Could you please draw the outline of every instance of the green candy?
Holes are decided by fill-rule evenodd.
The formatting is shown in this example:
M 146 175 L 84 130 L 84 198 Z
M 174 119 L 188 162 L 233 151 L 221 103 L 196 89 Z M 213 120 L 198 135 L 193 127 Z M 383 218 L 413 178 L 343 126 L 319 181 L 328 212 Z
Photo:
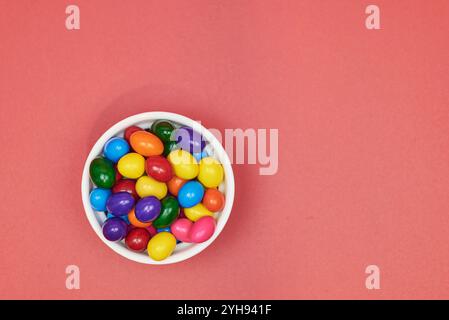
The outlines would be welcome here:
M 157 219 L 153 221 L 152 225 L 156 228 L 158 229 L 167 227 L 172 224 L 174 220 L 178 217 L 179 213 L 179 206 L 178 202 L 176 198 L 172 196 L 168 196 L 162 200 L 161 205 L 161 210 L 160 214 Z
M 109 160 L 101 157 L 97 157 L 91 162 L 89 170 L 90 175 L 91 179 L 96 186 L 102 188 L 112 188 L 115 182 L 115 171 L 113 163 Z
M 158 137 L 165 143 L 167 143 L 171 141 L 171 135 L 175 128 L 174 127 L 171 123 L 165 120 L 157 120 L 152 124 L 151 128 L 151 132 L 155 134 Z
M 179 147 L 177 145 L 176 141 L 171 141 L 164 143 L 164 149 L 163 154 L 166 158 L 170 152 L 174 150 L 179 149 Z

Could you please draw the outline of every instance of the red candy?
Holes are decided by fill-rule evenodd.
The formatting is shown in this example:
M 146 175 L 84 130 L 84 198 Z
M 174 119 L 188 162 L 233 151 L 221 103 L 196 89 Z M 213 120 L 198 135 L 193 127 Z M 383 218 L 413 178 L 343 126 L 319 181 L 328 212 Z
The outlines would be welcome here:
M 150 176 L 156 180 L 162 182 L 167 182 L 171 180 L 173 176 L 172 168 L 170 163 L 165 157 L 161 156 L 149 156 L 146 161 L 145 165 L 145 169 L 148 176 Z
M 149 232 L 146 229 L 142 228 L 135 228 L 131 230 L 130 230 L 125 239 L 126 246 L 130 249 L 137 252 L 141 252 L 145 250 L 151 237 Z
M 124 133 L 124 137 L 127 142 L 129 143 L 130 139 L 130 137 L 134 132 L 139 131 L 140 131 L 144 130 L 137 126 L 131 126 L 127 128 L 126 128 Z
M 115 185 L 113 186 L 112 191 L 113 193 L 122 192 L 127 192 L 131 194 L 135 200 L 138 200 L 139 198 L 135 188 L 135 183 L 137 183 L 133 180 L 127 179 L 123 179 L 118 181 L 117 181 Z

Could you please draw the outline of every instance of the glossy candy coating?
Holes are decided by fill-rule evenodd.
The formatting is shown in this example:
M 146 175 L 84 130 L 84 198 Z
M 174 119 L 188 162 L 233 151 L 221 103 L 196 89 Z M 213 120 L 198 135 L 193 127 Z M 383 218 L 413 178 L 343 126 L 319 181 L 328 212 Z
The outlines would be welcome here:
M 120 218 L 128 225 L 130 225 L 130 223 L 127 215 L 122 215 L 124 216 L 119 216 L 119 218 Z M 107 219 L 117 217 L 111 214 L 111 213 L 107 213 L 106 216 Z
M 134 132 L 139 131 L 143 131 L 143 129 L 137 126 L 131 126 L 127 128 L 126 128 L 124 132 L 124 138 L 129 144 L 130 138 L 130 137 Z
M 178 200 L 180 205 L 184 208 L 188 208 L 192 207 L 201 202 L 202 199 L 204 194 L 204 187 L 197 181 L 189 181 L 183 185 L 180 189 L 178 195 Z
M 201 243 L 207 241 L 213 234 L 215 230 L 216 225 L 214 217 L 206 216 L 197 220 L 192 226 L 189 233 L 189 239 L 194 243 Z
M 136 179 L 140 177 L 144 174 L 145 168 L 145 160 L 143 156 L 137 153 L 132 152 L 127 154 L 121 158 L 118 162 L 117 167 L 118 170 L 124 177 L 132 179 Z
M 203 204 L 209 211 L 214 212 L 220 211 L 224 208 L 225 202 L 225 198 L 223 194 L 219 190 L 212 188 L 208 188 L 205 192 L 202 202 Z
M 199 170 L 198 179 L 205 187 L 210 188 L 214 188 L 218 187 L 223 180 L 224 176 L 224 172 L 223 167 L 217 160 L 211 157 L 206 157 L 201 160 L 199 164 Z
M 160 232 L 151 238 L 149 242 L 147 247 L 149 256 L 156 261 L 160 261 L 165 259 L 172 254 L 176 246 L 176 240 L 175 236 L 168 232 Z
M 180 218 L 182 219 L 178 219 L 174 222 L 173 223 L 170 228 L 171 232 L 176 238 L 178 240 L 184 242 L 191 242 L 189 235 L 190 230 L 193 224 L 193 222 L 186 218 Z
M 176 139 L 178 147 L 191 153 L 201 153 L 204 148 L 206 144 L 201 134 L 195 131 L 190 127 L 183 126 L 175 131 L 174 135 Z
M 102 157 L 96 157 L 91 163 L 89 169 L 90 177 L 92 181 L 97 187 L 102 188 L 109 189 L 114 185 L 115 181 L 115 173 L 113 163 L 109 160 Z
M 131 194 L 127 192 L 120 192 L 116 193 L 113 193 L 108 199 L 106 203 L 106 209 L 107 209 L 109 213 L 113 214 L 115 216 L 123 216 L 128 214 L 132 209 L 134 205 L 135 201 Z
M 135 215 L 135 209 L 133 208 L 128 214 L 128 219 L 131 225 L 141 228 L 148 228 L 151 226 L 152 222 L 146 222 L 146 223 L 139 221 Z
M 178 145 L 177 145 L 176 141 L 169 141 L 164 143 L 164 147 L 163 156 L 167 157 L 170 152 L 175 150 L 179 149 Z
M 198 163 L 194 157 L 188 152 L 184 150 L 175 150 L 170 153 L 167 158 L 172 166 L 175 175 L 185 180 L 190 180 L 196 177 L 199 171 L 199 167 Z
M 165 228 L 171 225 L 176 218 L 178 217 L 179 213 L 179 207 L 178 200 L 172 196 L 168 196 L 161 201 L 161 211 L 159 216 L 154 220 L 152 224 L 155 228 L 159 229 L 161 228 Z
M 111 218 L 106 220 L 103 225 L 102 228 L 102 232 L 105 238 L 110 241 L 119 241 L 125 238 L 126 234 L 128 228 L 126 223 L 121 218 L 115 217 L 116 218 Z
M 128 248 L 133 251 L 139 252 L 143 252 L 147 248 L 150 237 L 151 237 L 149 232 L 144 228 L 135 228 L 131 230 L 130 230 L 125 239 L 125 243 Z
M 113 188 L 112 189 L 112 193 L 123 192 L 127 192 L 131 194 L 135 200 L 136 200 L 140 199 L 136 191 L 135 186 L 136 182 L 133 180 L 127 179 L 124 179 L 117 181 Z
M 157 233 L 164 232 L 170 232 L 170 227 L 163 227 L 165 228 L 161 228 L 157 229 Z
M 151 156 L 146 159 L 145 168 L 147 175 L 150 176 L 156 180 L 162 182 L 168 182 L 173 176 L 172 168 L 171 165 L 165 157 L 161 156 Z
M 97 211 L 105 211 L 106 209 L 106 203 L 108 199 L 111 194 L 111 190 L 110 189 L 98 188 L 94 188 L 90 193 L 90 197 L 89 197 L 92 208 Z
M 153 133 L 165 143 L 170 141 L 171 135 L 174 130 L 174 126 L 169 122 L 166 120 L 157 120 L 152 124 L 151 128 L 151 132 Z
M 156 228 L 153 227 L 155 226 L 150 225 L 152 226 L 146 227 L 146 228 L 149 233 L 150 233 L 151 237 L 153 237 L 157 232 Z
M 130 135 L 130 143 L 134 151 L 146 157 L 154 155 L 162 155 L 164 148 L 164 146 L 161 140 L 155 135 L 146 131 L 137 131 Z
M 187 181 L 176 176 L 172 176 L 174 177 L 167 183 L 168 189 L 171 195 L 178 196 L 178 193 L 181 188 Z
M 141 222 L 151 222 L 157 218 L 160 213 L 161 209 L 161 203 L 157 198 L 153 196 L 149 196 L 141 199 L 138 201 L 135 207 L 135 215 L 137 219 Z
M 202 203 L 198 203 L 198 204 L 190 208 L 184 208 L 184 213 L 186 217 L 190 220 L 194 222 L 201 218 L 205 216 L 209 216 L 213 217 L 214 216 L 212 212 L 207 209 Z
M 105 145 L 104 146 L 103 150 L 105 157 L 115 163 L 118 162 L 121 157 L 128 153 L 130 149 L 129 145 L 125 139 L 118 137 L 114 137 L 107 141 Z
M 165 197 L 167 194 L 168 189 L 166 184 L 162 182 L 160 182 L 148 176 L 142 176 L 137 180 L 135 188 L 138 195 L 142 198 L 150 196 L 154 196 L 158 198 L 159 200 Z

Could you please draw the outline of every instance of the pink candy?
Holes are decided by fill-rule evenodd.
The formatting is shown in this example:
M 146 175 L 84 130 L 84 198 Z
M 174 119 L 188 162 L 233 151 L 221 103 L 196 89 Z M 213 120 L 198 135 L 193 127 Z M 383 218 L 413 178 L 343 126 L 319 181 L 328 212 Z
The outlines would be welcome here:
M 178 219 L 172 224 L 171 229 L 172 234 L 179 240 L 183 242 L 201 243 L 206 241 L 211 238 L 215 230 L 216 224 L 214 218 L 209 216 L 206 216 L 201 218 L 194 223 L 189 220 L 185 218 Z

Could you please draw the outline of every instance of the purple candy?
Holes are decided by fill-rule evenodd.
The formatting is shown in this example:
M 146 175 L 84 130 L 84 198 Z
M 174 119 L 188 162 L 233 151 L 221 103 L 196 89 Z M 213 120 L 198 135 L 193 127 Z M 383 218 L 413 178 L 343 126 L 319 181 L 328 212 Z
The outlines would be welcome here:
M 154 220 L 159 216 L 161 209 L 161 203 L 157 198 L 153 196 L 149 196 L 141 199 L 137 202 L 135 209 L 135 215 L 138 220 L 142 222 L 149 222 Z
M 207 143 L 202 139 L 202 135 L 194 130 L 190 127 L 185 127 L 185 126 L 176 130 L 175 135 L 178 147 L 182 149 L 191 153 L 201 153 Z
M 135 201 L 131 194 L 127 192 L 119 192 L 117 193 L 113 193 L 108 199 L 106 203 L 106 207 L 109 213 L 113 214 L 115 216 L 123 216 L 128 214 L 132 209 L 134 205 Z
M 110 241 L 119 241 L 125 238 L 127 233 L 128 227 L 125 221 L 124 222 L 121 218 L 115 217 L 113 218 L 107 219 L 104 223 L 102 227 L 102 231 L 105 238 Z

